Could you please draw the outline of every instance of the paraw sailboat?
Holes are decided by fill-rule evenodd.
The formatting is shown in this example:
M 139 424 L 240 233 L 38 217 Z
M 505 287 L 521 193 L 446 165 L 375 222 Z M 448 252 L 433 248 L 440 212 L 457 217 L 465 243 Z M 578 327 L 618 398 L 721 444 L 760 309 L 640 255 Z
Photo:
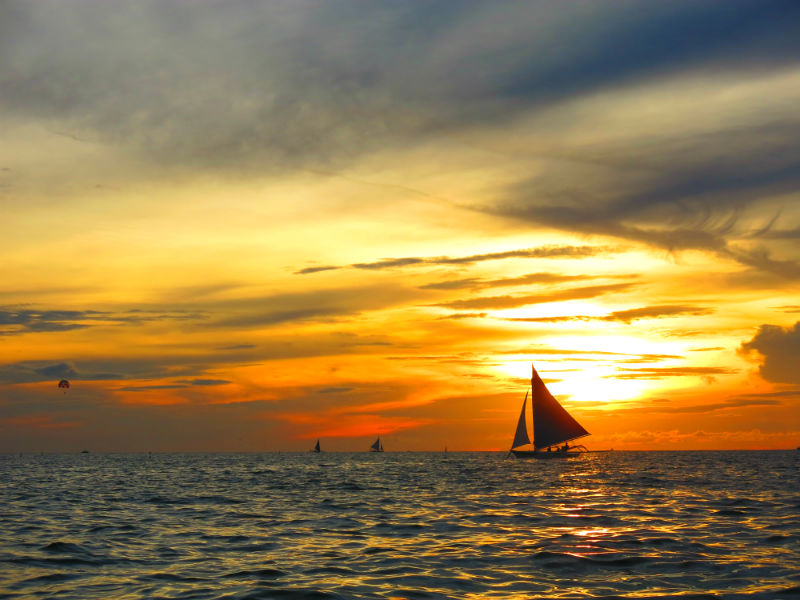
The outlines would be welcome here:
M 510 452 L 517 458 L 535 458 L 539 459 L 556 458 L 566 458 L 576 456 L 586 451 L 584 445 L 569 446 L 568 442 L 585 436 L 590 435 L 554 398 L 532 365 L 531 390 L 530 388 L 534 437 L 531 450 L 518 448 L 531 444 L 526 423 L 527 391 Z

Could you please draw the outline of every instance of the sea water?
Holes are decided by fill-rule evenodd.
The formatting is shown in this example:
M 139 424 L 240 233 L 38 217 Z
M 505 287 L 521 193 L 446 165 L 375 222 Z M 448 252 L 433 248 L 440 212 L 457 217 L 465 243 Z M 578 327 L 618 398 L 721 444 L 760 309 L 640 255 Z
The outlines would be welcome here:
M 744 451 L 740 452 L 598 452 L 567 460 L 522 461 L 497 453 L 146 454 L 0 455 L 0 598 L 134 599 L 389 598 L 800 598 L 800 451 Z

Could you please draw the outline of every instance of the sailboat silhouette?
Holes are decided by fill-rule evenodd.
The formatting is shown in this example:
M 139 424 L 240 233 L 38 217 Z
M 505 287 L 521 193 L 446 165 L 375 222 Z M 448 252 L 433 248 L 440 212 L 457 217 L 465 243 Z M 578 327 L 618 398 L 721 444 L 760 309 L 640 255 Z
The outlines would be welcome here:
M 527 391 L 510 452 L 518 458 L 566 458 L 576 456 L 587 450 L 582 445 L 569 446 L 568 442 L 590 434 L 562 407 L 549 391 L 532 365 L 531 398 L 534 442 L 529 439 L 526 420 Z M 533 450 L 517 449 L 528 444 L 532 444 Z

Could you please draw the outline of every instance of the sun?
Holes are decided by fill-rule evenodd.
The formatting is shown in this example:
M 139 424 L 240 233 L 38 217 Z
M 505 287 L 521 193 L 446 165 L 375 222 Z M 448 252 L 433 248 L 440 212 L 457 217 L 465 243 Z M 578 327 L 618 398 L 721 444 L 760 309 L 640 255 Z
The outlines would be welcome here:
M 657 343 L 633 336 L 619 335 L 596 335 L 592 336 L 564 336 L 549 338 L 546 343 L 531 349 L 530 354 L 520 354 L 505 358 L 503 364 L 497 368 L 506 375 L 526 379 L 530 377 L 530 365 L 533 364 L 553 395 L 562 402 L 574 403 L 587 402 L 602 402 L 611 405 L 620 402 L 625 402 L 646 396 L 659 386 L 658 382 L 646 379 L 619 378 L 621 365 L 669 364 L 680 359 L 682 349 L 672 343 Z

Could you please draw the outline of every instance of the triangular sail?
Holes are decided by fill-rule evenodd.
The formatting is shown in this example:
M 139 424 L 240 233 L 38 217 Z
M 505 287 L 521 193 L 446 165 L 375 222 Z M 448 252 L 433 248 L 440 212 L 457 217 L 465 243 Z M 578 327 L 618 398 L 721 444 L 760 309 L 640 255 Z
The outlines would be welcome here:
M 379 438 L 370 446 L 371 450 L 376 451 L 380 451 L 381 447 L 380 438 Z
M 534 368 L 533 368 L 531 384 L 532 388 L 532 400 L 534 419 L 534 448 L 539 449 L 569 441 L 589 434 L 557 401 L 550 393 Z
M 318 439 L 314 448 L 315 453 L 316 452 L 320 452 L 321 451 L 320 447 L 320 443 Z
M 531 444 L 527 429 L 525 416 L 528 392 L 526 392 L 525 398 L 518 422 L 516 431 L 512 445 L 512 449 L 524 445 Z

